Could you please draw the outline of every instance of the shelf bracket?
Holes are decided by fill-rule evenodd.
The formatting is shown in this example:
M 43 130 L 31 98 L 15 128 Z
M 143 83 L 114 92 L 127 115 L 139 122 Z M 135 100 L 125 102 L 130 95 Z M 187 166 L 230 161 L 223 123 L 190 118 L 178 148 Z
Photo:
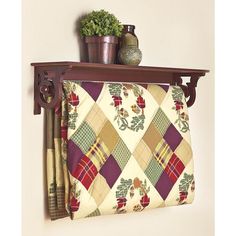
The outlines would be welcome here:
M 62 86 L 63 76 L 64 74 L 68 68 L 67 66 L 63 67 L 35 67 L 34 78 L 34 114 L 40 114 L 41 112 L 41 107 L 47 109 L 53 108 L 61 101 L 62 91 Z
M 190 107 L 194 104 L 196 97 L 196 89 L 198 81 L 201 78 L 199 77 L 206 75 L 204 74 L 199 74 L 183 75 L 175 74 L 173 78 L 173 84 L 178 86 L 181 87 L 187 100 L 187 106 Z M 183 84 L 183 80 L 182 77 L 190 77 L 190 81 L 185 83 L 187 84 L 185 85 Z

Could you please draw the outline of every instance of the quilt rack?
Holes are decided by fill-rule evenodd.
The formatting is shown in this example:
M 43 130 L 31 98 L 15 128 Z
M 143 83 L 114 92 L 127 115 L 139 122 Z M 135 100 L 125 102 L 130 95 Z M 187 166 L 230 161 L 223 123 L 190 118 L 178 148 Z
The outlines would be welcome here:
M 187 106 L 189 107 L 194 104 L 196 97 L 196 89 L 199 78 L 204 76 L 210 70 L 196 69 L 170 68 L 162 67 L 138 66 L 132 66 L 113 64 L 102 64 L 78 62 L 42 62 L 30 64 L 34 67 L 34 114 L 41 114 L 41 107 L 46 109 L 53 108 L 60 101 L 62 92 L 62 80 L 100 81 L 125 82 L 132 82 L 141 84 L 144 83 L 161 83 L 180 86 L 182 88 L 187 99 Z M 189 78 L 189 82 L 183 83 L 183 79 Z M 50 101 L 46 98 L 49 96 L 51 97 Z

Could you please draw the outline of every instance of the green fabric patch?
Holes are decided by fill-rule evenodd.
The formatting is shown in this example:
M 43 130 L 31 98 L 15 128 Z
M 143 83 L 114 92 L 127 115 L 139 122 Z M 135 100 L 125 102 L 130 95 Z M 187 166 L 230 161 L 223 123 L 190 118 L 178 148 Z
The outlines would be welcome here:
M 131 154 L 131 153 L 127 147 L 122 139 L 119 139 L 119 140 L 112 153 L 113 156 L 117 162 L 121 169 L 122 170 L 123 170 L 127 163 L 130 158 Z
M 162 110 L 163 109 L 159 108 L 152 122 L 153 122 L 156 127 L 160 133 L 161 133 L 163 137 L 165 133 L 171 123 L 168 118 Z
M 91 146 L 93 145 L 96 139 L 96 135 L 94 131 L 92 129 L 87 123 L 88 122 L 83 122 L 73 135 L 72 134 L 71 140 L 74 141 L 75 145 L 76 143 L 85 155 L 86 154 Z
M 158 164 L 156 160 L 152 159 L 151 160 L 145 171 L 146 176 L 148 177 L 151 183 L 155 186 L 155 183 L 156 185 L 158 179 L 159 179 L 161 175 L 164 170 L 160 164 L 159 163 Z

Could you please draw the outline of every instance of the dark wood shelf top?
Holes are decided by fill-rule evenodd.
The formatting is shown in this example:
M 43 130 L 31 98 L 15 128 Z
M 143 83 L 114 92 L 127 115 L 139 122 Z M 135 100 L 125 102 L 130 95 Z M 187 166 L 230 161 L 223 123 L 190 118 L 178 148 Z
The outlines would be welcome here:
M 187 99 L 188 97 L 187 105 L 192 106 L 196 97 L 196 89 L 199 78 L 204 76 L 210 70 L 200 69 L 172 68 L 166 67 L 140 66 L 133 66 L 114 64 L 106 64 L 92 63 L 78 62 L 63 61 L 59 62 L 46 62 L 30 63 L 35 68 L 34 77 L 34 98 L 35 102 L 34 109 L 34 114 L 40 114 L 42 106 L 47 109 L 55 107 L 61 99 L 62 87 L 62 80 L 94 81 L 123 82 L 130 82 L 142 84 L 149 83 L 161 83 L 180 86 L 183 90 Z M 51 102 L 49 104 L 45 99 L 48 95 L 52 96 Z M 183 84 L 183 78 L 188 77 L 189 81 Z
M 163 67 L 143 66 L 133 66 L 114 64 L 106 64 L 92 63 L 78 62 L 62 61 L 60 62 L 41 62 L 31 63 L 32 66 L 37 67 L 62 67 L 64 66 L 72 69 L 74 68 L 91 70 L 95 69 L 96 70 L 102 69 L 100 70 L 114 70 L 125 71 L 127 70 L 131 72 L 132 71 L 139 71 L 160 72 L 167 72 L 185 74 L 204 74 L 208 72 L 209 72 L 209 70 L 203 69 L 196 69 L 176 68 Z

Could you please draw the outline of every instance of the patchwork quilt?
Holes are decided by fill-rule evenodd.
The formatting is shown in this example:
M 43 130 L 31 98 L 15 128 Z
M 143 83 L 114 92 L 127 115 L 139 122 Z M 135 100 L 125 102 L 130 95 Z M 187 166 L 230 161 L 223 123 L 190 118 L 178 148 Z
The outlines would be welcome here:
M 184 94 L 181 88 L 177 86 L 150 84 L 116 83 L 64 81 L 62 102 L 55 109 L 46 111 L 47 134 L 47 166 L 48 200 L 49 213 L 52 220 L 68 216 L 74 219 L 107 214 L 116 214 L 132 212 L 139 212 L 147 209 L 191 203 L 194 197 L 194 182 L 192 153 L 189 129 L 189 118 Z

